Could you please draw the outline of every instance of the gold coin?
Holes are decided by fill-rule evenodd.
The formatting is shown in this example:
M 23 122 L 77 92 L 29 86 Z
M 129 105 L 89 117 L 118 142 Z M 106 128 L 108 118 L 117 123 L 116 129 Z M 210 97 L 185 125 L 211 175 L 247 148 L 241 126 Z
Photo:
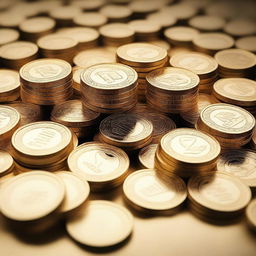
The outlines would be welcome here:
M 83 13 L 75 16 L 73 20 L 73 21 L 75 25 L 89 27 L 94 28 L 98 28 L 106 24 L 108 19 L 107 18 L 106 16 L 100 13 L 96 12 L 86 12 L 88 13 Z
M 221 148 L 217 140 L 211 136 L 205 133 L 203 133 L 194 129 L 186 128 L 180 128 L 171 131 L 162 137 L 160 144 L 162 149 L 173 159 L 180 162 L 186 163 L 197 164 L 201 164 L 215 160 L 219 156 Z
M 135 31 L 136 35 L 142 35 L 146 37 L 149 35 L 154 34 L 159 32 L 161 28 L 161 25 L 159 24 L 149 20 L 150 19 L 140 19 L 136 20 L 133 20 L 128 23 L 129 26 Z
M 126 153 L 122 150 L 116 147 L 107 144 L 99 143 L 92 143 L 85 143 L 79 146 L 69 155 L 68 160 L 68 165 L 70 170 L 75 173 L 79 175 L 89 182 L 93 189 L 98 188 L 101 186 L 104 188 L 104 186 L 107 183 L 115 186 L 120 184 L 124 178 L 129 168 L 129 159 Z
M 132 10 L 126 6 L 124 5 L 125 6 L 119 5 L 110 4 L 103 6 L 99 11 L 99 12 L 107 17 L 109 21 L 113 22 L 124 21 L 129 18 L 132 14 Z
M 0 46 L 6 44 L 13 42 L 18 40 L 19 36 L 19 32 L 17 30 L 13 29 L 5 28 L 1 28 L 0 31 Z
M 212 212 L 222 212 L 227 214 L 232 213 L 238 212 L 244 209 L 251 200 L 251 192 L 249 188 L 237 178 L 231 175 L 226 173 L 216 172 L 216 175 L 207 174 L 195 176 L 190 179 L 188 183 L 188 189 L 189 199 L 196 203 L 200 206 Z
M 208 106 L 201 111 L 200 115 L 201 121 L 205 124 L 212 130 L 215 135 L 219 134 L 220 136 L 224 134 L 236 135 L 241 135 L 251 133 L 255 126 L 255 118 L 247 111 L 239 107 L 232 105 L 222 103 L 213 104 Z
M 213 97 L 211 95 L 202 93 L 199 93 L 198 100 L 198 111 L 199 113 L 206 107 L 214 103 L 215 103 Z
M 223 152 L 220 156 L 217 163 L 217 169 L 222 172 L 226 172 L 231 174 L 239 178 L 247 185 L 255 189 L 256 185 L 256 153 L 246 150 L 228 150 L 230 151 Z
M 123 190 L 126 198 L 134 204 L 144 209 L 156 211 L 165 211 L 173 209 L 177 207 L 182 203 L 183 203 L 187 196 L 186 186 L 183 180 L 174 174 L 170 179 L 168 183 L 165 183 L 158 178 L 156 174 L 154 169 L 142 169 L 134 172 L 128 176 L 124 182 L 123 186 Z
M 221 79 L 214 83 L 213 88 L 213 95 L 218 99 L 225 102 L 236 105 L 241 106 L 256 106 L 256 82 L 252 80 L 244 78 L 223 78 L 225 79 Z
M 218 64 L 222 67 L 227 69 L 236 70 L 248 69 L 254 67 L 256 64 L 256 59 L 254 54 L 248 51 L 243 50 L 239 49 L 229 49 L 227 50 L 219 51 L 219 52 L 215 54 L 215 58 Z
M 72 5 L 79 7 L 83 10 L 88 12 L 89 13 L 93 11 L 97 10 L 105 4 L 105 0 L 85 0 L 87 1 L 81 0 L 77 0 L 73 2 Z
M 147 15 L 147 20 L 148 20 L 155 23 L 156 24 L 160 25 L 163 28 L 167 28 L 172 26 L 177 22 L 177 18 L 166 13 L 160 11 L 158 12 L 157 12 Z
M 0 178 L 8 174 L 13 171 L 14 165 L 14 161 L 12 157 L 8 152 L 0 150 L 0 167 L 1 165 L 0 172 Z
M 72 5 L 69 5 L 65 6 L 59 6 L 51 10 L 50 9 L 49 16 L 57 20 L 68 20 L 66 21 L 72 20 L 75 16 L 80 14 L 83 11 L 77 6 Z
M 100 34 L 104 37 L 106 37 L 112 39 L 124 39 L 129 38 L 134 36 L 134 30 L 127 25 L 128 24 L 120 23 L 112 23 L 102 26 L 99 30 Z
M 77 175 L 73 173 L 66 171 L 59 171 L 55 173 L 57 176 L 61 178 L 64 183 L 65 187 L 65 197 L 62 205 L 61 206 L 60 211 L 65 213 L 69 212 L 73 210 L 76 210 L 83 205 L 86 201 L 88 197 L 90 192 L 90 188 L 88 182 L 87 182 Z
M 249 204 L 246 209 L 246 217 L 249 224 L 255 231 L 256 229 L 256 199 L 255 199 L 253 200 L 249 203 Z
M 248 36 L 246 37 L 242 37 L 236 40 L 236 44 L 235 42 L 236 48 L 237 48 L 253 52 L 255 53 L 256 51 L 256 36 Z
M 33 221 L 47 216 L 59 208 L 64 198 L 65 192 L 64 185 L 62 181 L 57 175 L 42 171 L 34 171 L 20 174 L 10 179 L 6 182 L 2 184 L 1 188 L 0 203 L 1 213 L 8 218 L 12 220 L 19 221 Z
M 149 145 L 143 148 L 139 151 L 138 158 L 141 165 L 145 168 L 153 169 L 155 165 L 154 166 L 155 155 L 157 148 L 158 144 L 149 144 Z
M 146 43 L 130 43 L 132 44 L 127 44 L 119 47 L 116 52 L 118 61 L 119 59 L 122 63 L 137 67 L 149 67 L 156 66 L 162 63 L 164 63 L 167 59 L 167 51 L 164 49 L 154 45 Z

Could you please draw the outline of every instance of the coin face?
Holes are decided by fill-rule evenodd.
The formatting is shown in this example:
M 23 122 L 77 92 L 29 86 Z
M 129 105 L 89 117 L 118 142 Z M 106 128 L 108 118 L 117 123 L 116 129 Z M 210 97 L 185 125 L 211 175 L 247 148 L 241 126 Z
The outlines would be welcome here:
M 216 70 L 218 66 L 217 62 L 211 56 L 204 54 L 193 52 L 189 53 L 179 54 L 177 54 L 171 58 L 170 62 L 171 66 L 176 67 L 187 69 L 199 75 L 206 74 L 208 74 Z
M 1 187 L 0 204 L 1 212 L 7 217 L 13 220 L 22 221 L 30 221 L 34 220 L 39 219 L 46 216 L 54 211 L 59 207 L 62 202 L 64 198 L 65 190 L 64 185 L 62 181 L 59 177 L 54 174 L 48 172 L 40 171 L 33 171 L 18 175 L 4 183 Z
M 67 231 L 71 237 L 80 243 L 95 247 L 102 247 L 111 246 L 119 243 L 125 239 L 131 234 L 133 227 L 133 218 L 131 214 L 128 210 L 121 206 L 115 203 L 107 201 L 99 200 L 94 200 L 89 202 L 87 208 L 78 215 L 76 215 L 68 219 L 66 223 L 66 227 Z
M 57 174 L 56 175 L 61 178 L 64 183 L 65 187 L 65 196 L 64 201 L 61 207 L 61 211 L 64 212 L 68 212 L 77 208 L 83 204 L 87 199 L 89 195 L 90 189 L 88 182 L 84 180 L 83 180 L 77 175 L 71 172 L 65 171 L 59 171 L 55 173 Z
M 20 120 L 20 115 L 14 108 L 7 106 L 0 105 L 0 136 L 3 135 L 8 132 L 15 128 L 18 124 Z
M 100 34 L 103 36 L 113 38 L 123 38 L 130 37 L 134 36 L 134 31 L 131 27 L 126 24 L 122 23 L 111 23 L 113 24 L 109 24 L 102 26 L 99 30 Z
M 32 61 L 24 65 L 20 70 L 20 77 L 26 81 L 32 82 L 35 83 L 47 83 L 57 81 L 65 78 L 70 75 L 71 75 L 72 69 L 71 65 L 65 61 L 64 60 L 56 59 L 37 59 L 39 60 Z
M 17 40 L 18 40 L 19 36 L 19 32 L 13 29 L 3 28 L 1 28 L 0 31 L 0 45 L 2 45 L 13 42 Z
M 154 167 L 154 163 L 155 155 L 157 148 L 158 144 L 151 144 L 141 149 L 138 156 L 140 163 L 146 168 L 153 169 Z
M 99 128 L 101 134 L 102 134 L 111 140 L 124 143 L 132 143 L 140 141 L 147 138 L 151 136 L 153 131 L 153 127 L 152 123 L 145 118 L 139 115 L 133 114 L 113 114 L 106 118 L 102 121 Z
M 150 64 L 155 63 L 159 64 L 159 63 L 167 58 L 167 51 L 164 49 L 154 45 L 145 43 L 133 43 L 125 45 L 119 47 L 116 53 L 118 58 L 119 58 L 125 62 L 126 61 L 129 63 L 131 63 L 135 66 L 141 66 L 141 64 Z
M 230 99 L 239 105 L 256 105 L 256 82 L 252 80 L 244 78 L 227 78 L 223 79 L 219 79 L 215 84 L 214 82 L 213 89 L 217 97 L 226 98 Z
M 256 199 L 255 199 L 251 201 L 246 210 L 246 216 L 248 221 L 250 225 L 252 225 L 253 228 L 256 229 Z
M 237 38 L 236 44 L 235 42 L 237 48 L 247 50 L 252 52 L 256 52 L 256 36 L 245 36 L 247 37 L 242 37 L 238 39 Z
M 0 151 L 0 167 L 1 165 L 0 172 L 0 178 L 3 175 L 7 174 L 10 169 L 11 169 L 14 164 L 14 161 L 12 157 L 8 152 L 1 150 Z
M 151 72 L 146 76 L 146 79 L 152 86 L 165 90 L 179 91 L 192 89 L 197 87 L 199 83 L 199 77 L 191 71 L 179 68 L 175 68 L 167 67 L 165 68 L 161 68 Z
M 38 33 L 46 31 L 53 29 L 55 25 L 55 21 L 52 19 L 48 17 L 34 17 L 36 18 L 31 18 L 26 20 L 21 23 L 19 27 L 21 31 L 29 33 Z
M 38 51 L 38 48 L 36 44 L 30 42 L 22 41 L 18 41 L 16 42 L 10 43 L 2 46 L 0 49 L 0 56 L 5 59 L 15 60 L 22 59 L 35 55 Z
M 53 122 L 44 121 L 40 122 L 31 123 L 21 127 L 13 134 L 12 139 L 12 145 L 15 149 L 24 154 L 35 156 L 45 155 L 49 155 L 60 151 L 69 145 L 72 139 L 72 135 L 69 129 L 63 125 Z
M 194 17 L 189 20 L 189 25 L 198 29 L 208 31 L 213 31 L 220 30 L 224 27 L 225 23 L 226 23 L 224 18 L 216 16 L 210 15 L 200 15 Z
M 190 179 L 188 183 L 188 193 L 191 198 L 197 203 L 209 209 L 217 211 L 230 212 L 242 210 L 249 202 L 251 198 L 251 192 L 248 186 L 243 183 L 237 178 L 229 174 L 225 173 L 217 172 L 214 176 L 209 174 L 195 176 Z
M 219 65 L 226 68 L 231 69 L 243 69 L 250 68 L 256 65 L 256 59 L 254 54 L 248 51 L 243 50 L 239 49 L 230 49 L 226 50 L 220 51 L 219 52 L 215 54 L 215 58 Z
M 130 201 L 136 205 L 145 209 L 156 210 L 169 210 L 176 207 L 182 203 L 186 198 L 187 194 L 186 190 L 186 186 L 183 180 L 177 176 L 173 175 L 168 182 L 168 184 L 160 180 L 157 176 L 154 169 L 145 169 L 136 171 L 129 175 L 126 179 L 123 185 L 123 190 L 125 195 Z
M 14 90 L 20 87 L 19 74 L 17 71 L 15 71 L 7 69 L 0 69 L 0 93 L 2 93 Z
M 172 41 L 187 42 L 191 42 L 199 33 L 200 32 L 196 29 L 188 27 L 182 26 L 175 26 L 170 28 L 169 28 L 164 31 L 164 34 L 166 38 Z
M 129 159 L 126 153 L 122 150 L 116 147 L 107 144 L 99 143 L 84 143 L 78 147 L 69 155 L 68 160 L 68 166 L 71 171 L 80 175 L 90 182 L 104 182 L 114 180 L 121 176 L 128 171 L 129 165 Z
M 86 69 L 81 75 L 81 80 L 87 85 L 94 88 L 101 89 L 119 89 L 123 88 L 128 87 L 135 84 L 137 80 L 138 76 L 135 70 L 134 70 L 128 66 L 121 64 L 99 64 Z
M 100 13 L 96 12 L 86 12 L 88 13 L 83 13 L 75 16 L 73 20 L 76 25 L 91 27 L 95 27 L 96 28 L 102 26 L 107 23 L 107 17 L 104 15 Z
M 250 131 L 254 128 L 255 124 L 255 118 L 247 111 L 239 107 L 227 104 L 218 103 L 214 104 L 208 106 L 201 111 L 200 116 L 201 120 L 205 123 L 211 128 L 218 131 L 231 134 L 241 134 Z
M 181 128 L 170 131 L 162 138 L 160 143 L 163 150 L 166 152 L 173 158 L 184 163 L 202 163 L 211 161 L 215 159 L 219 156 L 221 148 L 219 144 L 216 139 L 209 135 L 201 132 L 194 129 L 186 128 Z

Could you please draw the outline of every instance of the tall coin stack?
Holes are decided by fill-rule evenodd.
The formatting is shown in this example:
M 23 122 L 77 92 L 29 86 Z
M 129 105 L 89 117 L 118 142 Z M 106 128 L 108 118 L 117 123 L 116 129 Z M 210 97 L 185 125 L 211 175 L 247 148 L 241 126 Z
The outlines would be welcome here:
M 137 101 L 137 82 L 138 78 L 137 74 L 133 69 L 128 66 L 121 64 L 98 64 L 100 65 L 95 65 L 88 68 L 81 74 L 81 87 L 82 101 L 85 107 L 92 110 L 100 113 L 104 113 L 108 114 L 127 111 L 136 105 Z
M 197 123 L 197 129 L 204 131 L 210 134 L 216 138 L 219 142 L 222 148 L 222 149 L 235 148 L 239 148 L 245 145 L 250 141 L 252 137 L 255 124 L 255 119 L 253 115 L 249 112 L 241 108 L 236 106 L 223 103 L 216 103 L 218 104 L 213 104 L 206 107 L 201 111 L 200 116 Z
M 128 65 L 137 71 L 139 79 L 138 80 L 138 92 L 139 100 L 145 101 L 145 95 L 147 84 L 146 80 L 146 76 L 149 72 L 157 69 L 166 66 L 168 59 L 168 55 L 166 50 L 160 47 L 151 44 L 145 43 L 132 43 L 121 46 L 117 49 L 116 56 L 118 62 Z
M 221 148 L 217 140 L 211 136 L 205 133 L 198 131 L 194 129 L 186 128 L 180 128 L 171 131 L 164 136 L 162 138 L 158 146 L 155 157 L 155 167 L 159 175 L 166 180 L 172 177 L 173 173 L 183 178 L 186 178 L 198 174 L 202 174 L 206 172 L 210 172 L 215 173 L 217 164 L 217 159 L 221 151 Z
M 30 62 L 25 65 L 20 69 L 21 91 L 21 97 L 24 102 L 28 102 L 40 105 L 53 105 L 58 104 L 65 101 L 71 97 L 73 93 L 72 84 L 72 69 L 69 63 L 65 61 L 58 59 L 39 59 L 34 61 Z

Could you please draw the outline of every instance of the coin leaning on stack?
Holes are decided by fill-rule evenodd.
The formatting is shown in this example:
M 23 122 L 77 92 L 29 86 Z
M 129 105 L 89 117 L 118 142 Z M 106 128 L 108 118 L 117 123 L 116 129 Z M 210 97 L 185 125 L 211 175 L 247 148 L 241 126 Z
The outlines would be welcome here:
M 0 174 L 0 178 L 9 174 L 13 173 L 14 169 L 15 169 L 15 165 L 14 161 L 12 157 L 8 152 L 1 150 L 0 151 L 0 167 L 1 165 Z
M 100 64 L 92 66 L 86 69 L 81 75 L 81 87 L 82 101 L 85 107 L 94 111 L 101 113 L 105 113 L 109 114 L 114 113 L 127 111 L 136 105 L 137 101 L 137 81 L 138 77 L 136 72 L 128 66 L 121 64 Z
M 134 69 L 138 74 L 138 95 L 140 100 L 145 101 L 145 93 L 147 85 L 146 79 L 146 75 L 151 71 L 166 66 L 168 59 L 168 55 L 166 50 L 160 47 L 151 44 L 145 43 L 130 43 L 132 44 L 127 44 L 119 47 L 116 52 L 116 58 L 118 62 L 128 65 Z
M 186 178 L 198 174 L 202 174 L 206 172 L 211 172 L 213 175 L 216 171 L 217 159 L 220 153 L 221 149 L 219 144 L 217 140 L 211 136 L 205 133 L 198 131 L 194 129 L 186 128 L 180 128 L 172 131 L 163 136 L 160 142 L 155 155 L 155 167 L 157 172 L 164 180 L 168 181 L 172 176 L 174 174 L 183 178 Z
M 54 105 L 65 101 L 71 97 L 73 93 L 72 84 L 72 69 L 70 64 L 65 61 L 58 59 L 39 59 L 34 61 L 30 62 L 23 66 L 20 70 L 21 92 L 21 97 L 23 101 L 40 105 Z
M 206 132 L 210 134 L 216 138 L 219 142 L 223 150 L 230 148 L 239 148 L 247 144 L 251 140 L 253 133 L 255 125 L 255 119 L 251 113 L 247 111 L 242 108 L 232 105 L 223 103 L 216 103 L 218 104 L 213 104 L 206 107 L 201 111 L 200 116 L 196 125 L 198 129 Z
M 16 130 L 12 137 L 12 147 L 11 151 L 12 155 L 15 160 L 20 166 L 21 171 L 28 169 L 37 169 L 41 170 L 52 171 L 59 170 L 66 167 L 66 160 L 70 152 L 77 146 L 78 142 L 77 137 L 66 127 L 60 124 L 52 122 L 46 121 L 42 121 L 28 124 L 23 126 Z

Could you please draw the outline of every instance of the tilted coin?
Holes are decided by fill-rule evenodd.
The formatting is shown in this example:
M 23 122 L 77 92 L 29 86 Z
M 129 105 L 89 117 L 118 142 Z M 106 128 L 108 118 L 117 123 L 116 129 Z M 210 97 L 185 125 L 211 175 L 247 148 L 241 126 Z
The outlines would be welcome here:
M 1 150 L 0 151 L 0 178 L 8 174 L 13 171 L 14 167 L 14 161 L 12 157 L 8 152 Z
M 149 144 L 149 145 L 145 147 L 140 150 L 138 156 L 140 164 L 145 168 L 153 169 L 154 167 L 154 163 L 155 155 L 157 148 L 158 144 Z

